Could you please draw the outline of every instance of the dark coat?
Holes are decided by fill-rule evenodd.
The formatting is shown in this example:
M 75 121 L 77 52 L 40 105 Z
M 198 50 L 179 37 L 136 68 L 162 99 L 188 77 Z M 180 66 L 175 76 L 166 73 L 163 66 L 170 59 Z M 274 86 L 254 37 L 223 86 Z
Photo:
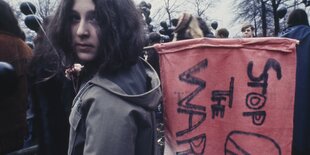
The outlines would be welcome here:
M 310 90 L 310 26 L 300 25 L 299 26 L 295 26 L 285 29 L 279 36 L 300 40 L 299 45 L 297 45 L 297 61 L 296 84 L 295 105 L 294 114 L 294 118 L 293 141 L 293 153 L 300 155 L 310 155 L 310 98 L 309 100 Z
M 71 104 L 75 94 L 74 93 L 71 81 L 67 80 L 64 75 L 58 75 L 46 81 L 38 83 L 33 83 L 31 90 L 35 116 L 35 129 L 36 137 L 38 137 L 39 149 L 39 155 L 66 155 L 68 150 L 69 128 L 69 115 L 71 107 Z M 41 72 L 39 74 L 43 77 L 48 74 Z
M 24 141 L 24 137 L 27 131 L 26 118 L 26 111 L 28 91 L 27 80 L 27 72 L 28 64 L 32 56 L 32 52 L 30 48 L 24 41 L 17 37 L 10 34 L 4 32 L 0 32 L 0 60 L 8 63 L 12 65 L 16 71 L 18 78 L 17 85 L 17 90 L 12 94 L 4 98 L 0 99 L 0 154 L 10 152 L 22 148 Z

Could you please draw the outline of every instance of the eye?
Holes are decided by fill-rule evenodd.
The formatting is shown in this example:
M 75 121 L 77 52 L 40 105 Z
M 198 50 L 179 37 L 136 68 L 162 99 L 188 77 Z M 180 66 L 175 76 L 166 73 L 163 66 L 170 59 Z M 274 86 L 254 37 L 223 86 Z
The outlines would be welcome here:
M 93 23 L 97 23 L 97 19 L 94 15 L 93 17 L 91 17 L 90 16 L 89 21 Z
M 97 23 L 97 18 L 94 12 L 92 12 L 88 14 L 87 18 L 90 23 L 98 24 Z
M 72 23 L 76 23 L 80 21 L 80 16 L 78 14 L 74 13 L 71 15 L 71 19 Z

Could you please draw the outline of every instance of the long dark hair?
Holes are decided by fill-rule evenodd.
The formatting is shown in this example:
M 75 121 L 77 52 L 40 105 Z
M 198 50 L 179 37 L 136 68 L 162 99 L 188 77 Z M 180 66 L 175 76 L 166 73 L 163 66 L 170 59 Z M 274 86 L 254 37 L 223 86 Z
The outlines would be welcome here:
M 96 67 L 99 67 L 99 73 L 102 74 L 119 71 L 128 67 L 136 63 L 141 52 L 142 52 L 145 39 L 145 34 L 142 25 L 142 20 L 141 16 L 132 0 L 93 0 L 97 19 L 100 30 L 98 35 L 99 37 L 99 49 L 96 61 Z M 58 59 L 65 65 L 71 65 L 76 61 L 76 57 L 73 52 L 72 45 L 71 22 L 72 20 L 71 13 L 74 2 L 74 0 L 62 0 L 62 1 L 57 11 L 48 28 L 48 34 L 55 47 L 59 53 L 60 58 Z
M 29 75 L 36 82 L 42 82 L 48 80 L 56 75 L 61 76 L 65 75 L 64 74 L 63 69 L 64 71 L 65 66 L 60 64 L 63 62 L 59 60 L 62 58 L 58 55 L 62 53 L 56 51 L 47 37 L 45 33 L 47 29 L 47 25 L 48 25 L 52 17 L 50 17 L 50 16 L 43 19 L 43 23 L 41 28 L 44 28 L 38 31 L 36 36 L 33 41 L 35 46 L 33 50 L 33 56 L 31 61 L 29 71 L 30 69 L 30 73 Z
M 290 14 L 288 18 L 288 22 L 287 23 L 288 27 L 290 27 L 300 25 L 304 25 L 309 26 L 308 17 L 306 12 L 302 9 L 295 9 L 297 10 L 293 10 Z
M 25 35 L 24 33 L 19 26 L 18 22 L 13 12 L 11 6 L 10 8 L 9 4 L 2 0 L 0 0 L 0 31 L 6 32 L 16 36 L 22 39 L 23 40 L 25 40 Z

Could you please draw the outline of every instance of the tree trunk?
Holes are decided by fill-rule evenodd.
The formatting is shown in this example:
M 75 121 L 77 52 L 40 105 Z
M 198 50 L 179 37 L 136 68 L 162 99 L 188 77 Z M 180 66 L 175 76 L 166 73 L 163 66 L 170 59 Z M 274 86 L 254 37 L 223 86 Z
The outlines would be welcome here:
M 278 36 L 278 34 L 280 30 L 279 18 L 277 16 L 277 11 L 279 4 L 276 3 L 276 0 L 273 0 L 271 1 L 272 3 L 273 14 L 274 18 L 273 16 L 274 20 L 274 36 Z
M 266 5 L 264 1 L 262 0 L 261 1 L 261 8 L 262 14 L 261 12 L 262 20 L 262 27 L 263 37 L 266 37 L 267 35 L 267 27 L 266 12 Z

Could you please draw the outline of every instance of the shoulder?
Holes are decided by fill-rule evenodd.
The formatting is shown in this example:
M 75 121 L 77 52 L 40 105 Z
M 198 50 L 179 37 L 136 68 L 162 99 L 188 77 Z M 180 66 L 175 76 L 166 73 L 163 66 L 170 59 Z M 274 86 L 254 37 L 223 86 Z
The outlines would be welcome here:
M 122 122 L 125 124 L 129 124 L 129 120 L 134 120 L 138 115 L 140 119 L 141 118 L 145 118 L 148 116 L 148 112 L 146 110 L 139 106 L 132 104 L 118 96 L 96 85 L 92 85 L 89 89 L 87 89 L 83 95 L 78 99 L 76 99 L 74 105 L 73 109 L 80 114 L 81 118 L 85 118 L 90 121 L 90 119 L 97 119 L 104 120 L 107 124 L 106 120 L 110 120 L 119 124 Z M 96 124 L 94 121 L 93 125 L 98 125 L 98 121 Z
M 309 26 L 301 25 L 297 25 L 299 26 L 295 26 L 287 28 L 281 32 L 279 36 L 282 37 L 286 37 L 296 39 L 302 42 L 304 40 L 310 35 L 310 28 Z
M 133 110 L 142 109 L 140 106 L 137 106 L 131 103 L 125 99 L 120 95 L 114 92 L 111 92 L 111 90 L 108 90 L 98 85 L 92 84 L 90 84 L 89 88 L 86 90 L 80 98 L 80 102 L 82 102 L 82 106 L 88 107 L 85 109 L 93 108 L 97 109 L 97 110 L 109 112 L 117 110 L 118 111 L 124 113 L 128 113 Z M 117 87 L 117 85 L 114 86 Z M 117 89 L 119 88 L 114 88 Z
M 18 40 L 23 41 L 19 38 L 18 37 L 6 32 L 0 31 L 0 38 L 1 42 L 18 42 L 20 41 Z
M 0 42 L 1 42 L 0 46 L 1 50 L 7 50 L 2 52 L 4 52 L 8 51 L 13 52 L 18 52 L 20 57 L 22 57 L 27 58 L 27 59 L 31 57 L 32 53 L 32 51 L 30 47 L 21 39 L 15 36 L 8 33 L 2 32 L 0 32 Z
M 144 93 L 148 90 L 144 87 L 147 87 L 146 84 L 149 80 L 146 78 L 150 78 L 152 83 L 151 84 L 151 89 L 155 88 L 159 88 L 160 84 L 159 76 L 158 75 L 153 67 L 145 61 L 141 59 L 140 58 L 139 63 L 138 63 L 127 69 L 112 75 L 96 76 L 91 80 L 91 82 L 114 93 L 126 95 L 136 95 Z

